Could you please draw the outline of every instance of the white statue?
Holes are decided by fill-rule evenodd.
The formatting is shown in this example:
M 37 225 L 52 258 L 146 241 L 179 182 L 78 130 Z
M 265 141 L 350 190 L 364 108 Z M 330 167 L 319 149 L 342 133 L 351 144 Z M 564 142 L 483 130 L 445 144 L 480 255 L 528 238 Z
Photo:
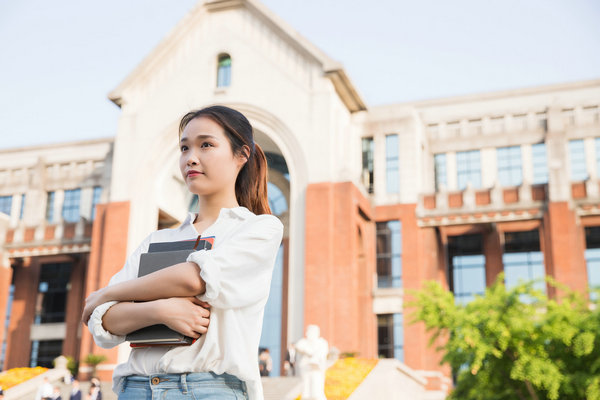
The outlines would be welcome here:
M 324 391 L 326 364 L 328 352 L 328 342 L 324 339 L 320 337 L 320 330 L 318 326 L 314 325 L 309 325 L 306 330 L 306 337 L 299 340 L 295 346 L 297 354 L 301 356 L 297 365 L 301 376 L 303 385 L 302 400 L 326 400 Z

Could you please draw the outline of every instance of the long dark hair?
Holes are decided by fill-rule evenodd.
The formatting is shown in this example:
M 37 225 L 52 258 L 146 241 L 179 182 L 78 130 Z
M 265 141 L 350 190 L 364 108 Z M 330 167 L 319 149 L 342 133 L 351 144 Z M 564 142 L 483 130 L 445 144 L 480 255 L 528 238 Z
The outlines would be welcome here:
M 241 169 L 237 177 L 235 185 L 235 191 L 237 202 L 257 215 L 271 213 L 268 201 L 267 188 L 268 177 L 267 172 L 267 163 L 265 155 L 258 143 L 254 142 L 252 125 L 242 113 L 231 108 L 219 105 L 215 105 L 198 110 L 190 111 L 182 117 L 179 126 L 179 138 L 189 122 L 196 118 L 205 117 L 210 119 L 222 127 L 229 141 L 234 155 L 245 154 L 243 150 L 244 145 L 248 146 L 250 150 L 248 160 Z

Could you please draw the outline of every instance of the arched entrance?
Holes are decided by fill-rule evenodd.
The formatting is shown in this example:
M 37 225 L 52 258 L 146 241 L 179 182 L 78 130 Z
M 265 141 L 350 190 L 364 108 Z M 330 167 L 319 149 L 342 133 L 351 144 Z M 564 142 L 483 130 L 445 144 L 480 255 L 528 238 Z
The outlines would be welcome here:
M 304 275 L 304 189 L 306 185 L 306 165 L 295 137 L 283 123 L 267 112 L 245 104 L 224 104 L 242 112 L 250 121 L 254 129 L 255 140 L 265 152 L 269 167 L 268 175 L 269 179 L 268 187 L 269 203 L 273 214 L 280 218 L 284 226 L 284 235 L 273 273 L 270 297 L 266 306 L 260 346 L 269 349 L 273 362 L 272 377 L 280 374 L 288 343 L 298 340 L 302 335 L 303 327 Z M 161 135 L 155 146 L 158 154 L 155 159 L 161 168 L 155 179 L 155 196 L 158 214 L 157 228 L 175 226 L 186 215 L 180 211 L 196 210 L 198 200 L 188 192 L 178 168 L 177 124 L 173 123 Z

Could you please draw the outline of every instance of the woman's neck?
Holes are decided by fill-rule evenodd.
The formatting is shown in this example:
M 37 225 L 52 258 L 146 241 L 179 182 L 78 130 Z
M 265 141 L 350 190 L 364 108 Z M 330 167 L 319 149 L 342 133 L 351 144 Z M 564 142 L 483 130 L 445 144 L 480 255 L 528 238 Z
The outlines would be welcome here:
M 197 223 L 204 221 L 214 221 L 218 218 L 221 208 L 229 208 L 240 207 L 235 197 L 228 196 L 227 198 L 207 197 L 203 197 L 199 196 L 198 203 L 198 216 L 194 222 Z

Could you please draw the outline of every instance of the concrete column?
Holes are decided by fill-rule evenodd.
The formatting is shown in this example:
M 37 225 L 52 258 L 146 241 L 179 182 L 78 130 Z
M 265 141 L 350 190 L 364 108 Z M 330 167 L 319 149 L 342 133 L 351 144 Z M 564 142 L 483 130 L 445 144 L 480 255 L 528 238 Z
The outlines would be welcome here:
M 446 152 L 447 184 L 447 191 L 453 191 L 457 190 L 457 171 L 456 152 Z
M 484 148 L 480 150 L 481 170 L 481 180 L 482 188 L 491 188 L 497 180 L 497 156 L 495 148 Z
M 530 144 L 526 144 L 521 146 L 522 162 L 522 172 L 523 182 L 527 182 L 532 183 L 533 181 L 533 165 L 532 152 L 532 148 Z
M 546 138 L 546 146 L 547 154 L 549 179 L 548 186 L 548 192 L 549 200 L 553 202 L 563 202 L 569 200 L 571 195 L 570 179 L 568 173 L 569 170 L 568 161 L 567 139 L 564 131 L 564 122 L 562 118 L 561 110 L 552 108 L 548 112 L 548 132 Z

